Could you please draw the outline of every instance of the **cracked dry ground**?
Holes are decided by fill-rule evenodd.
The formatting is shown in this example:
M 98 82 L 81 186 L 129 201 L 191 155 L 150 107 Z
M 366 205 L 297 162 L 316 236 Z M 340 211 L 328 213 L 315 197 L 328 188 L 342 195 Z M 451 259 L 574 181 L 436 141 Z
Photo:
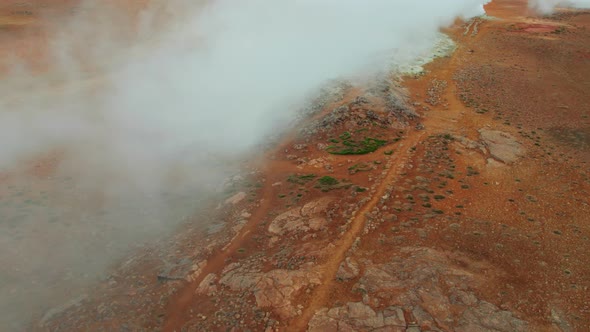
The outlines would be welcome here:
M 264 163 L 245 166 L 254 169 L 246 177 L 233 177 L 233 192 L 218 211 L 194 219 L 223 218 L 229 225 L 221 231 L 207 236 L 189 225 L 178 236 L 136 255 L 111 274 L 93 293 L 49 312 L 35 329 L 44 330 L 292 331 L 581 331 L 590 330 L 590 266 L 587 254 L 590 250 L 589 166 L 590 156 L 590 12 L 564 12 L 542 19 L 521 17 L 521 1 L 495 1 L 486 9 L 501 20 L 469 22 L 448 30 L 459 45 L 452 57 L 438 59 L 426 67 L 426 75 L 376 83 L 368 88 L 350 87 L 321 107 L 280 145 L 260 156 Z M 350 148 L 351 142 L 361 146 L 384 143 L 375 152 L 361 155 L 329 154 Z M 172 262 L 162 273 L 162 261 Z

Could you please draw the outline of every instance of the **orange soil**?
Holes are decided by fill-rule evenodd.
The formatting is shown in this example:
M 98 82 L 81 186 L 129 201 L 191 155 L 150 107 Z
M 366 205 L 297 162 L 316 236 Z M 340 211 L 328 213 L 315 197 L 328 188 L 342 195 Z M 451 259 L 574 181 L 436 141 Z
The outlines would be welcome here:
M 587 237 L 560 241 L 552 231 L 562 219 L 546 219 L 541 216 L 556 212 L 549 206 L 538 206 L 536 211 L 528 213 L 542 220 L 539 224 L 523 224 L 519 221 L 506 219 L 507 214 L 518 219 L 519 208 L 510 202 L 515 198 L 523 200 L 525 195 L 517 191 L 543 193 L 535 184 L 543 174 L 548 175 L 561 169 L 562 165 L 548 166 L 533 156 L 511 172 L 493 171 L 484 171 L 485 184 L 473 184 L 469 191 L 455 189 L 453 199 L 440 205 L 440 209 L 448 211 L 457 210 L 454 206 L 460 202 L 468 204 L 462 214 L 471 218 L 486 218 L 494 226 L 489 235 L 498 234 L 489 239 L 479 239 L 475 236 L 453 237 L 449 240 L 449 235 L 441 234 L 439 238 L 433 234 L 428 237 L 429 245 L 468 252 L 472 258 L 489 260 L 503 268 L 511 277 L 502 281 L 512 284 L 515 289 L 501 297 L 501 301 L 518 303 L 520 295 L 531 291 L 546 295 L 550 293 L 549 285 L 559 292 L 571 293 L 563 305 L 568 305 L 574 311 L 583 316 L 584 299 L 579 288 L 587 289 L 587 281 L 582 277 L 588 273 L 582 248 L 588 246 Z M 525 1 L 494 1 L 485 8 L 491 16 L 502 17 L 503 21 L 490 21 L 481 24 L 479 34 L 473 38 L 460 36 L 462 30 L 456 29 L 454 35 L 460 46 L 459 50 L 450 60 L 442 59 L 428 67 L 429 73 L 426 77 L 405 82 L 414 97 L 423 96 L 433 78 L 450 82 L 462 67 L 470 64 L 472 57 L 481 58 L 484 63 L 493 61 L 495 54 L 479 51 L 483 37 L 489 42 L 489 35 L 501 33 L 513 22 L 517 22 L 516 27 L 526 33 L 547 33 L 555 31 L 559 24 L 553 23 L 546 24 L 520 23 L 528 13 Z M 400 182 L 403 177 L 411 178 L 416 173 L 411 171 L 401 176 L 399 169 L 411 156 L 407 150 L 397 154 L 393 166 L 372 198 L 359 212 L 346 233 L 334 243 L 335 247 L 326 261 L 321 263 L 323 274 L 322 284 L 314 290 L 309 299 L 301 302 L 304 306 L 303 313 L 287 325 L 287 330 L 299 331 L 305 329 L 310 319 L 319 308 L 335 302 L 347 291 L 335 282 L 335 274 L 346 253 L 365 225 L 365 213 L 373 209 L 389 183 Z M 407 147 L 420 146 L 426 136 L 447 133 L 464 135 L 477 140 L 477 129 L 487 126 L 497 127 L 518 135 L 517 130 L 508 125 L 503 125 L 489 116 L 473 116 L 474 112 L 459 99 L 457 89 L 452 84 L 444 94 L 445 105 L 426 112 L 423 122 L 427 132 L 412 132 L 404 141 Z M 174 296 L 170 301 L 168 318 L 165 327 L 166 331 L 178 330 L 189 318 L 182 319 L 182 312 L 187 313 L 187 298 L 192 297 L 196 286 L 208 273 L 221 271 L 229 254 L 242 244 L 232 245 L 227 251 L 213 256 L 208 261 L 210 266 L 193 285 L 180 292 L 180 303 Z M 564 253 L 569 267 L 576 266 L 578 278 L 555 271 L 549 274 L 538 265 L 540 251 L 531 244 L 511 241 L 501 245 L 507 248 L 500 253 L 493 250 L 498 242 L 502 227 L 516 229 L 525 234 L 530 232 L 540 246 L 544 259 L 554 266 L 563 266 L 563 259 L 556 253 Z M 564 213 L 573 218 L 570 224 L 588 229 L 587 204 L 579 205 L 569 200 L 554 199 L 547 205 L 562 204 L 569 206 Z M 521 310 L 532 310 L 526 313 L 534 317 L 547 300 L 543 295 L 527 299 L 528 305 Z M 282 179 L 288 172 L 284 166 L 276 167 L 277 161 L 267 164 L 265 176 L 271 179 Z M 263 196 L 265 204 L 256 212 L 258 216 L 268 214 L 268 207 L 281 205 L 274 194 Z M 497 293 L 506 287 L 501 283 L 479 290 L 490 297 L 497 297 Z M 531 64 L 527 58 L 511 57 L 510 61 L 526 66 Z M 253 229 L 248 226 L 239 238 L 239 244 L 244 240 L 244 236 L 253 236 Z M 334 177 L 346 177 L 345 169 L 335 170 Z M 583 99 L 577 98 L 573 100 L 566 99 L 569 104 L 583 104 Z M 486 168 L 478 159 L 471 161 L 478 169 Z M 568 85 L 561 82 L 552 89 L 568 89 Z M 533 99 L 535 91 L 518 90 Z M 459 167 L 465 169 L 470 161 L 458 161 Z M 578 289 L 567 289 L 567 283 L 576 284 Z M 584 162 L 588 156 L 586 151 L 579 161 Z M 539 111 L 553 113 L 552 109 L 539 109 Z M 565 176 L 577 178 L 581 175 L 569 174 Z M 194 297 L 194 304 L 204 303 Z M 475 55 L 469 53 L 469 49 L 476 49 Z M 418 148 L 418 154 L 424 153 L 424 148 Z M 202 312 L 206 312 L 201 306 L 195 305 Z M 506 115 L 519 118 L 521 114 Z M 533 35 L 526 38 L 536 38 L 540 36 Z M 551 121 L 542 124 L 551 126 Z
M 439 209 L 446 211 L 458 211 L 454 206 L 461 203 L 465 205 L 458 220 L 487 219 L 489 237 L 480 238 L 477 226 L 464 225 L 475 235 L 460 236 L 450 235 L 445 232 L 434 232 L 427 237 L 426 245 L 465 252 L 473 259 L 488 260 L 505 271 L 499 282 L 478 291 L 490 298 L 515 306 L 537 321 L 540 329 L 546 323 L 537 315 L 547 309 L 545 305 L 553 292 L 564 294 L 552 300 L 560 302 L 579 318 L 580 327 L 587 326 L 589 317 L 583 308 L 587 306 L 584 294 L 588 286 L 588 268 L 583 249 L 588 247 L 588 237 L 565 234 L 557 236 L 555 230 L 573 227 L 586 235 L 589 227 L 587 197 L 577 202 L 571 199 L 554 198 L 527 211 L 529 223 L 518 214 L 525 208 L 512 202 L 526 200 L 524 193 L 534 193 L 544 198 L 560 182 L 562 187 L 571 181 L 579 181 L 578 186 L 588 189 L 588 180 L 582 185 L 584 174 L 566 171 L 565 180 L 558 180 L 558 174 L 563 170 L 564 164 L 547 165 L 531 146 L 531 156 L 510 171 L 485 170 L 484 159 L 457 160 L 457 167 L 464 170 L 470 163 L 483 173 L 481 183 L 471 183 L 470 190 L 462 190 L 455 184 L 453 198 L 440 204 Z M 399 182 L 406 177 L 411 179 L 417 172 L 400 173 L 400 169 L 411 157 L 417 163 L 427 148 L 422 146 L 427 136 L 448 133 L 477 139 L 477 129 L 488 126 L 517 134 L 517 128 L 501 123 L 490 115 L 477 115 L 458 98 L 458 89 L 452 83 L 441 98 L 445 101 L 443 107 L 436 107 L 424 114 L 425 132 L 412 132 L 404 140 L 405 147 L 418 147 L 415 157 L 407 150 L 397 151 L 394 164 L 370 201 L 363 206 L 345 234 L 334 243 L 335 247 L 325 261 L 321 262 L 322 284 L 313 290 L 313 294 L 300 301 L 304 308 L 302 315 L 287 323 L 286 330 L 302 331 L 318 309 L 348 297 L 347 285 L 341 285 L 335 281 L 335 274 L 346 253 L 365 226 L 365 213 L 373 209 L 389 183 Z M 428 76 L 405 82 L 418 101 L 425 93 L 433 78 L 453 83 L 456 74 L 476 58 L 483 63 L 493 63 L 497 54 L 481 50 L 481 44 L 490 42 L 490 36 L 508 32 L 510 25 L 516 22 L 516 27 L 526 33 L 551 33 L 560 25 L 553 22 L 546 24 L 522 23 L 528 13 L 525 1 L 494 1 L 486 7 L 489 15 L 499 17 L 504 20 L 483 22 L 476 37 L 461 36 L 462 30 L 458 28 L 452 32 L 460 46 L 451 59 L 441 59 L 428 66 Z M 187 315 L 189 307 L 204 313 L 206 302 L 195 297 L 194 289 L 206 274 L 219 271 L 225 266 L 228 255 L 245 242 L 245 237 L 254 235 L 254 229 L 249 225 L 238 238 L 238 244 L 209 259 L 207 268 L 196 281 L 180 292 L 179 301 L 173 296 L 168 307 L 169 315 L 164 326 L 166 331 L 177 331 L 190 319 Z M 269 161 L 264 175 L 269 179 L 283 180 L 289 171 L 282 162 Z M 263 206 L 256 212 L 257 217 L 267 215 L 269 207 L 281 205 L 274 192 L 269 196 L 265 190 Z M 534 59 L 517 56 L 519 49 L 515 48 L 505 63 L 515 62 L 524 67 L 533 65 Z M 501 239 L 502 229 L 510 229 L 526 238 L 533 238 L 528 242 Z M 369 235 L 365 249 L 386 255 L 375 254 L 375 259 L 385 259 L 388 251 L 375 244 Z M 588 162 L 588 150 L 569 152 L 579 155 L 567 165 Z M 520 114 L 516 111 L 504 116 L 508 119 L 513 117 L 526 124 L 524 117 L 536 117 L 542 114 Z M 578 95 L 571 99 L 564 97 L 568 105 L 583 105 L 588 96 Z M 569 89 L 568 84 L 562 81 L 552 85 L 553 94 Z M 515 86 L 520 94 L 534 99 L 537 91 Z M 330 174 L 338 178 L 347 176 L 345 167 Z M 550 117 L 554 110 L 549 108 L 538 108 L 538 112 Z M 556 213 L 568 215 L 569 223 L 562 218 L 549 218 Z M 565 268 L 577 271 L 574 276 L 562 273 Z M 541 120 L 538 125 L 551 126 L 551 121 Z M 411 242 L 425 243 L 414 234 Z M 546 265 L 564 268 L 545 271 Z M 588 24 L 588 15 L 580 18 L 581 23 Z M 554 205 L 568 207 L 559 213 Z M 537 294 L 523 301 L 523 294 Z M 544 35 L 531 35 L 525 38 L 544 38 Z M 508 86 L 511 77 L 502 77 Z M 189 306 L 187 300 L 192 296 L 193 306 Z M 561 151 L 570 150 L 565 146 L 558 146 Z M 387 233 L 386 228 L 375 235 Z M 579 111 L 583 108 L 568 106 Z M 523 124 L 523 128 L 536 129 Z M 538 183 L 546 182 L 540 189 Z
M 461 25 L 448 30 L 460 47 L 452 57 L 439 59 L 429 65 L 425 76 L 406 79 L 404 83 L 413 101 L 423 105 L 434 79 L 449 83 L 439 96 L 441 103 L 423 110 L 421 121 L 426 130 L 403 129 L 403 138 L 390 159 L 379 153 L 362 156 L 332 156 L 331 164 L 338 165 L 329 175 L 339 179 L 351 177 L 348 171 L 349 162 L 391 162 L 375 192 L 358 195 L 369 199 L 351 220 L 343 235 L 334 241 L 317 242 L 282 239 L 295 253 L 329 244 L 334 246 L 317 261 L 323 282 L 308 294 L 298 294 L 295 301 L 303 307 L 302 314 L 281 324 L 286 330 L 303 331 L 318 309 L 356 298 L 350 291 L 351 284 L 335 281 L 337 270 L 358 237 L 363 239 L 358 251 L 372 254 L 373 261 L 386 261 L 390 252 L 400 250 L 398 244 L 380 241 L 380 235 L 395 233 L 407 242 L 455 254 L 459 263 L 486 262 L 495 268 L 487 270 L 493 281 L 474 292 L 503 308 L 514 310 L 531 322 L 533 330 L 549 330 L 554 328 L 549 318 L 551 306 L 558 305 L 566 310 L 573 329 L 582 331 L 590 328 L 588 294 L 590 267 L 586 254 L 590 249 L 590 212 L 588 166 L 590 151 L 588 78 L 590 73 L 587 29 L 590 25 L 590 14 L 564 14 L 545 19 L 529 17 L 525 0 L 495 0 L 485 8 L 489 15 L 502 20 L 481 22 L 466 33 Z M 190 282 L 171 282 L 162 287 L 152 279 L 157 264 L 147 258 L 127 272 L 145 283 L 152 293 L 144 297 L 163 304 L 145 311 L 132 303 L 136 294 L 131 282 L 122 277 L 113 292 L 101 285 L 89 307 L 113 301 L 135 313 L 137 327 L 175 331 L 189 329 L 197 314 L 213 318 L 216 310 L 210 297 L 195 294 L 195 290 L 209 273 L 219 273 L 228 265 L 258 254 L 271 258 L 278 249 L 268 249 L 264 242 L 267 237 L 266 226 L 272 216 L 285 211 L 284 187 L 271 185 L 283 181 L 291 174 L 307 174 L 321 172 L 307 164 L 301 169 L 283 153 L 298 142 L 292 134 L 281 145 L 262 156 L 263 166 L 254 163 L 246 167 L 259 167 L 262 173 L 257 178 L 263 188 L 249 192 L 256 195 L 256 202 L 242 203 L 238 209 L 253 211 L 249 221 L 236 235 L 218 234 L 212 242 L 220 241 L 205 253 L 194 249 L 203 243 L 198 231 L 187 231 L 186 237 L 176 242 L 177 251 L 194 252 L 193 262 L 204 260 L 206 264 Z M 364 234 L 368 214 L 377 206 L 390 184 L 400 189 L 417 176 L 426 177 L 440 184 L 438 191 L 448 197 L 432 203 L 443 215 L 425 223 L 417 220 L 430 210 L 419 208 L 398 213 L 398 224 L 379 225 L 375 231 Z M 501 130 L 519 138 L 528 152 L 517 164 L 495 168 L 486 166 L 486 157 L 477 152 L 440 148 L 440 135 L 449 134 L 479 140 L 478 130 L 486 127 Z M 434 165 L 442 171 L 451 163 L 457 173 L 444 184 L 419 168 L 431 153 L 453 161 Z M 121 309 L 120 318 L 90 323 L 85 328 L 95 330 L 119 327 L 130 314 Z M 353 176 L 354 184 L 370 187 L 369 173 Z M 293 152 L 310 159 L 327 157 L 324 151 Z M 72 318 L 66 314 L 52 322 L 50 326 L 67 326 Z M 338 105 L 352 101 L 361 91 L 351 90 Z M 308 146 L 326 142 L 327 137 L 318 134 Z M 311 190 L 303 202 L 325 195 Z M 419 192 L 408 190 L 397 194 L 416 196 Z M 342 220 L 329 227 L 335 234 Z M 230 329 L 210 324 L 212 330 Z M 391 138 L 395 133 L 375 131 Z M 449 228 L 451 224 L 461 228 L 460 233 Z M 228 220 L 235 215 L 235 211 L 226 214 Z M 555 33 L 564 26 L 566 33 Z M 319 118 L 332 108 L 328 106 Z

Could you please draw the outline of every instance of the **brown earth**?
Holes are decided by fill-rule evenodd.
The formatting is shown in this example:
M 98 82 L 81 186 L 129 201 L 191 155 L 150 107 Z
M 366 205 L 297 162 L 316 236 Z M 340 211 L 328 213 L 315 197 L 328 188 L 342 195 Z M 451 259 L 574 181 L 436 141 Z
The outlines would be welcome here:
M 219 232 L 205 233 L 189 224 L 176 235 L 129 258 L 89 294 L 48 312 L 30 330 L 299 331 L 581 331 L 590 330 L 590 265 L 586 253 L 590 251 L 590 93 L 590 11 L 562 11 L 550 17 L 530 17 L 524 1 L 494 0 L 486 9 L 495 20 L 475 19 L 447 30 L 458 45 L 456 53 L 427 65 L 425 75 L 377 83 L 369 87 L 350 87 L 303 123 L 280 144 L 243 167 L 253 174 L 233 179 L 227 201 L 210 215 L 194 216 L 195 220 L 223 219 L 228 225 Z M 337 155 L 326 152 L 345 148 L 344 141 L 360 142 L 367 137 L 386 141 L 376 152 L 362 155 Z

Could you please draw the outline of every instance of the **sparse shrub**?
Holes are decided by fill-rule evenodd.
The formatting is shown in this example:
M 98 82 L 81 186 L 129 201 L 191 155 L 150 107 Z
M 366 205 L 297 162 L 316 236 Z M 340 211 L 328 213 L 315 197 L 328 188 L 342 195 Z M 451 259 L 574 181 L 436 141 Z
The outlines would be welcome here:
M 302 176 L 294 175 L 290 175 L 287 180 L 288 182 L 297 184 L 302 185 L 306 184 L 307 182 L 311 181 L 317 177 L 315 174 L 310 174 L 306 175 L 300 175 Z
M 326 148 L 326 151 L 329 153 L 339 155 L 356 155 L 367 154 L 375 151 L 379 148 L 385 145 L 387 141 L 369 137 L 365 137 L 363 140 L 359 141 L 352 140 L 352 134 L 349 132 L 345 132 L 339 136 L 341 143 L 334 139 L 329 140 L 331 143 L 340 144 L 338 145 L 332 145 Z
M 319 179 L 319 183 L 324 186 L 333 186 L 338 184 L 339 182 L 338 180 L 332 177 L 328 176 L 325 176 Z

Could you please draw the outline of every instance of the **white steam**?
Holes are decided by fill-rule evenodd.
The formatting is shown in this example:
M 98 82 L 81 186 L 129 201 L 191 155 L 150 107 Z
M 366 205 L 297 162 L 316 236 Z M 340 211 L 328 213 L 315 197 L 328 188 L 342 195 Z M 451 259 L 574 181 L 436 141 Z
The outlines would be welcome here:
M 394 54 L 399 63 L 408 62 L 431 47 L 439 27 L 449 24 L 457 16 L 469 16 L 482 13 L 482 0 L 445 1 L 425 0 L 418 3 L 387 0 L 373 0 L 366 4 L 357 0 L 289 1 L 250 0 L 244 1 L 216 0 L 195 9 L 185 3 L 179 11 L 197 10 L 176 20 L 174 27 L 164 26 L 164 31 L 151 31 L 150 12 L 144 13 L 143 36 L 157 35 L 157 39 L 129 48 L 111 32 L 111 20 L 95 20 L 90 25 L 80 18 L 55 41 L 55 63 L 50 79 L 60 78 L 68 85 L 77 85 L 81 75 L 80 69 L 87 65 L 107 72 L 108 76 L 101 79 L 100 86 L 91 86 L 92 91 L 76 91 L 64 97 L 53 94 L 29 96 L 11 107 L 14 112 L 1 114 L 0 122 L 10 141 L 0 154 L 0 165 L 13 165 L 17 161 L 53 147 L 66 147 L 70 152 L 67 157 L 83 163 L 86 171 L 95 172 L 97 167 L 85 164 L 100 163 L 107 177 L 121 172 L 123 180 L 134 186 L 142 186 L 162 178 L 170 164 L 185 163 L 187 154 L 233 154 L 251 148 L 276 127 L 276 121 L 289 116 L 307 95 L 329 79 L 382 69 L 388 57 Z M 33 83 L 44 88 L 52 83 L 36 76 Z
M 62 280 L 61 272 L 69 274 L 68 289 L 77 276 L 94 273 L 119 256 L 128 244 L 149 238 L 193 212 L 195 202 L 226 175 L 231 162 L 247 155 L 270 134 L 276 134 L 305 102 L 307 97 L 331 79 L 365 77 L 387 68 L 393 55 L 398 65 L 405 65 L 430 50 L 441 27 L 451 24 L 455 18 L 482 14 L 486 0 L 263 0 L 157 1 L 153 0 L 140 14 L 132 27 L 127 27 L 128 18 L 99 1 L 87 2 L 76 17 L 63 27 L 51 42 L 52 61 L 49 69 L 42 74 L 28 72 L 24 66 L 14 63 L 14 71 L 0 81 L 0 172 L 14 173 L 27 161 L 49 153 L 59 155 L 57 174 L 41 179 L 24 175 L 10 178 L 11 185 L 0 190 L 0 215 L 6 222 L 0 224 L 0 266 L 11 266 L 0 278 L 0 312 L 9 319 L 27 317 L 31 302 L 43 306 L 59 301 L 60 287 L 49 287 L 47 283 Z M 31 276 L 35 278 L 36 288 L 22 281 Z
M 552 12 L 557 6 L 576 8 L 590 8 L 590 0 L 529 0 L 529 7 L 541 13 L 547 14 Z

